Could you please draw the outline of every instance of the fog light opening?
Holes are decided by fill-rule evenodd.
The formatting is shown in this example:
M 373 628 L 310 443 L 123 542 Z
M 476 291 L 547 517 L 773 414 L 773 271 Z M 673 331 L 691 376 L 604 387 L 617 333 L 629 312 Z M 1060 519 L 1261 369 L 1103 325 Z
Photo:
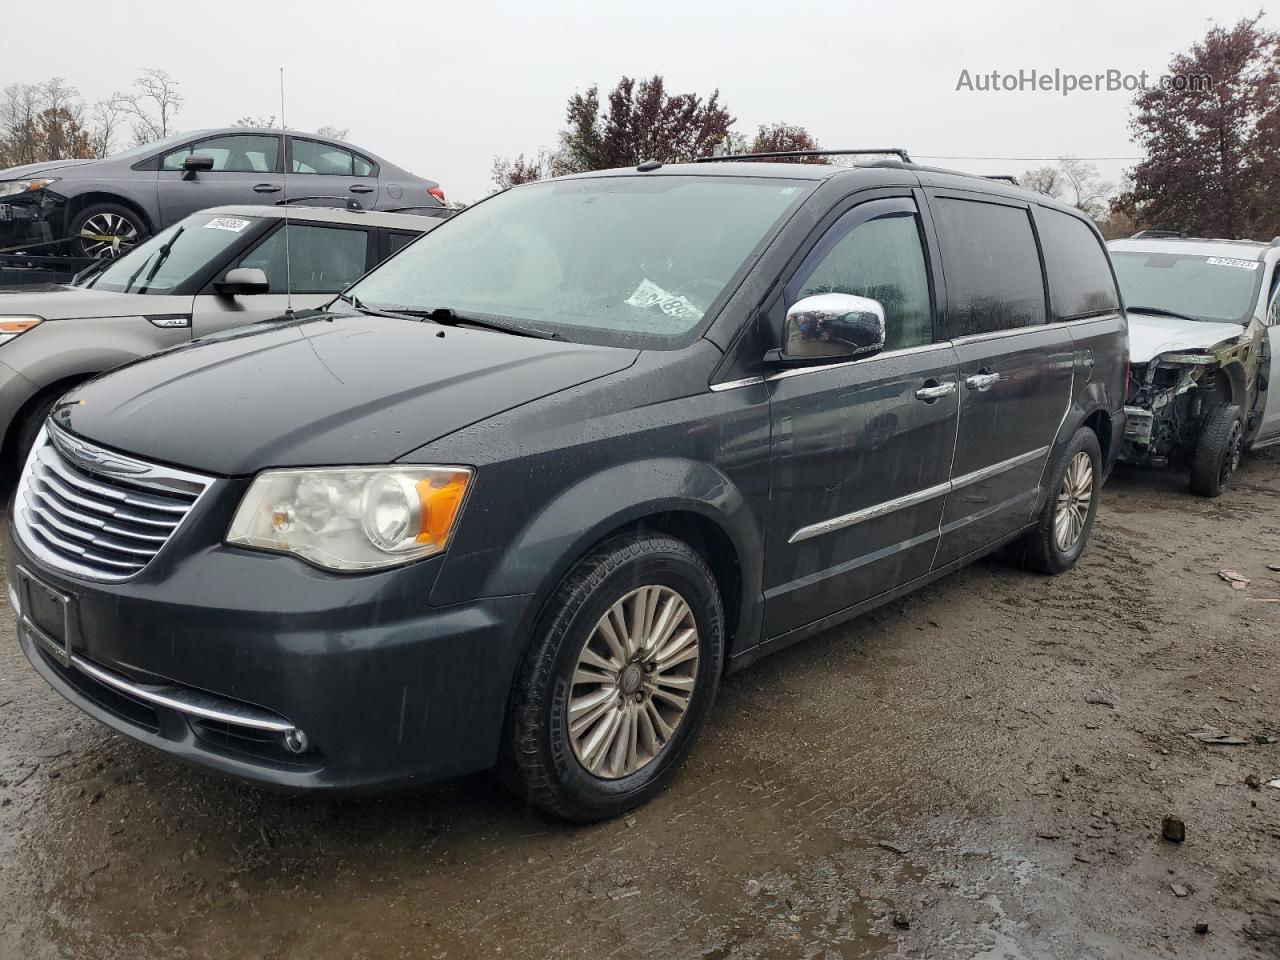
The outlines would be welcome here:
M 287 749 L 294 754 L 300 754 L 307 751 L 309 747 L 309 739 L 305 733 L 300 729 L 294 728 L 287 731 L 284 735 L 284 742 Z

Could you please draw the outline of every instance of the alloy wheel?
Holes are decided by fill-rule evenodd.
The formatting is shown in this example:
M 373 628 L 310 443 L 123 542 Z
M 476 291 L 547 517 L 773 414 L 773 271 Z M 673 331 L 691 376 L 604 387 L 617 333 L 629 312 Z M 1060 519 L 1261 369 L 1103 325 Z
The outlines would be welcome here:
M 1094 488 L 1094 474 L 1092 460 L 1087 452 L 1081 451 L 1075 454 L 1067 467 L 1057 498 L 1054 523 L 1054 539 L 1057 549 L 1063 553 L 1069 552 L 1079 541 L 1089 514 Z
M 667 747 L 689 708 L 698 676 L 700 647 L 698 629 L 690 607 L 680 594 L 667 586 L 649 585 L 633 590 L 615 602 L 598 621 L 578 654 L 567 707 L 569 739 L 578 762 L 591 774 L 604 779 L 617 779 L 634 773 L 653 761 Z
M 105 212 L 96 214 L 85 221 L 78 234 L 81 247 L 86 257 L 97 259 L 119 256 L 135 246 L 140 238 L 138 228 L 124 216 L 114 213 Z

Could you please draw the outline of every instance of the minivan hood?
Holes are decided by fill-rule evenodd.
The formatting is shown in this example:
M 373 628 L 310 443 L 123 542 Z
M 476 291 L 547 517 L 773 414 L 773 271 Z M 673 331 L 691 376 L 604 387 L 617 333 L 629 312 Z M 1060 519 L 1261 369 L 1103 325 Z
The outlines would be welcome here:
M 1147 363 L 1160 354 L 1172 351 L 1209 348 L 1225 340 L 1237 338 L 1244 332 L 1241 324 L 1186 320 L 1180 318 L 1148 314 L 1128 310 L 1130 361 L 1136 364 Z
M 0 181 L 33 178 L 40 175 L 72 167 L 98 162 L 93 159 L 63 159 L 65 160 L 47 161 L 0 169 Z
M 160 294 L 117 293 L 86 288 L 52 284 L 43 286 L 0 288 L 0 316 L 37 316 L 46 320 L 148 316 L 174 312 L 190 312 L 192 299 L 190 295 L 179 298 Z
M 272 466 L 356 465 L 387 463 L 440 437 L 515 406 L 629 367 L 639 354 L 634 350 L 590 346 L 385 317 L 323 315 L 302 320 L 265 322 L 200 339 L 119 368 L 72 391 L 55 406 L 53 421 L 79 436 L 136 456 L 217 475 L 247 475 Z

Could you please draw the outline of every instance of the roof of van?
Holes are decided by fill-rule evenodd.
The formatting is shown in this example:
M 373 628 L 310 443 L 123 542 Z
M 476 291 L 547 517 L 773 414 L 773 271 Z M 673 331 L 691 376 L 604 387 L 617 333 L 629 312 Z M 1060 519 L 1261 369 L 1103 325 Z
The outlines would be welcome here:
M 869 172 L 902 171 L 909 173 L 943 175 L 981 187 L 985 191 L 1032 201 L 1051 207 L 1074 209 L 1047 196 L 1010 183 L 1005 179 L 918 164 L 887 157 L 870 161 L 864 160 L 850 164 L 810 163 L 767 161 L 726 161 L 665 164 L 642 172 L 635 166 L 577 173 L 555 178 L 561 180 L 614 176 L 651 176 L 674 175 L 712 177 L 752 177 L 818 181 L 838 177 L 855 177 Z

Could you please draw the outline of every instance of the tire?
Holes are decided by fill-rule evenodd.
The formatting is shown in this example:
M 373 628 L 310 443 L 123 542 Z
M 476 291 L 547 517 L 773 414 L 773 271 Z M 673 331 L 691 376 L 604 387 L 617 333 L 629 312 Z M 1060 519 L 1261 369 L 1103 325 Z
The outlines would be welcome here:
M 616 538 L 594 549 L 567 576 L 546 608 L 514 685 L 498 772 L 509 787 L 539 809 L 566 820 L 585 823 L 613 817 L 649 800 L 673 778 L 714 703 L 724 658 L 724 613 L 716 581 L 702 557 L 683 541 L 661 534 L 639 534 Z M 684 646 L 666 660 L 683 659 L 664 670 L 645 671 L 645 664 L 626 661 L 625 669 L 608 673 L 594 666 L 610 650 L 600 623 L 622 604 L 624 625 L 643 596 L 656 600 L 653 624 L 660 624 L 673 596 L 685 602 L 687 615 L 673 604 L 675 627 L 658 650 L 674 650 L 683 637 Z M 669 701 L 648 691 L 656 684 L 677 699 L 682 693 L 664 686 L 677 683 L 690 691 L 686 708 L 672 724 L 675 709 Z M 603 742 L 623 745 L 616 751 L 608 744 L 592 764 L 591 746 Z M 616 721 L 624 735 L 617 738 L 607 735 Z M 670 728 L 663 738 L 653 715 Z M 580 714 L 571 724 L 570 709 L 575 703 Z M 634 739 L 626 738 L 630 723 L 637 732 Z M 697 632 L 691 643 L 686 633 L 691 625 Z M 588 650 L 596 659 L 584 665 Z M 585 684 L 570 681 L 590 676 Z
M 1053 467 L 1048 488 L 1050 494 L 1034 527 L 1013 545 L 1012 558 L 1026 569 L 1049 575 L 1060 574 L 1072 568 L 1084 551 L 1095 519 L 1102 485 L 1102 456 L 1097 436 L 1089 427 L 1081 427 L 1075 433 Z M 1083 502 L 1081 483 L 1088 483 L 1087 503 Z M 1075 516 L 1075 521 L 1062 519 L 1064 511 Z
M 88 205 L 72 217 L 68 224 L 67 235 L 71 241 L 72 253 L 77 256 L 93 259 L 119 256 L 147 238 L 148 232 L 145 221 L 136 211 L 124 205 L 113 203 L 96 203 Z M 87 235 L 118 238 L 114 243 L 103 240 L 93 240 Z
M 1222 494 L 1243 457 L 1243 414 L 1239 405 L 1227 403 L 1216 406 L 1207 416 L 1197 441 L 1191 467 L 1190 488 L 1197 495 L 1212 498 Z

